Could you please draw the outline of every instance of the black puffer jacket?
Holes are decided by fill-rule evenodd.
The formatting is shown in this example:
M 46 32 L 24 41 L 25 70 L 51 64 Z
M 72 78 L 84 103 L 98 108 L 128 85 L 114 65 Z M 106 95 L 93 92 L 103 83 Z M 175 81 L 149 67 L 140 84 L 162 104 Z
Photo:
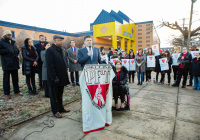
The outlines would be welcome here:
M 11 40 L 11 42 L 7 41 L 3 38 L 2 38 L 0 42 L 0 51 L 2 66 L 2 68 L 4 71 L 9 70 L 18 70 L 20 68 L 19 65 L 19 57 L 18 59 L 19 49 L 18 51 L 16 44 L 15 46 L 15 41 Z
M 200 77 L 200 60 L 196 61 L 197 59 L 198 58 L 194 58 L 192 61 L 191 65 L 190 69 L 191 67 L 191 71 L 193 74 L 193 76 Z
M 183 69 L 188 69 L 189 70 L 190 69 L 190 65 L 192 60 L 192 56 L 188 51 L 186 55 L 184 58 L 184 60 L 181 60 L 183 54 L 182 52 L 177 61 L 177 62 L 181 63 L 183 65 Z
M 30 75 L 31 74 L 31 70 L 32 62 L 37 61 L 38 61 L 39 57 L 37 53 L 36 48 L 33 46 L 32 46 L 35 52 L 36 58 L 37 59 L 32 59 L 30 56 L 30 51 L 24 46 L 21 47 L 22 51 L 23 62 L 22 65 L 22 74 L 25 75 Z
M 128 72 L 127 69 L 123 66 L 122 65 L 120 76 L 120 80 L 119 84 L 121 85 L 125 85 L 128 81 L 128 74 L 127 76 Z M 117 85 L 118 84 L 117 79 L 117 74 L 116 69 L 114 66 L 112 67 L 114 72 L 115 72 L 115 78 L 114 76 L 112 83 L 114 84 L 112 85 Z
M 155 57 L 156 63 L 155 72 L 161 72 L 160 64 L 159 59 L 164 58 L 160 55 L 156 56 Z

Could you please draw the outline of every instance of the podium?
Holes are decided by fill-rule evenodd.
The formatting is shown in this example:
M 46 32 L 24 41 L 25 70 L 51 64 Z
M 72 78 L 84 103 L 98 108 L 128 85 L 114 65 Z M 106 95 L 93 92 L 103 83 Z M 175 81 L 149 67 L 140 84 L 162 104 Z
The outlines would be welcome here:
M 113 97 L 112 91 L 113 93 L 112 86 L 112 80 L 115 76 L 115 74 L 110 64 L 97 64 L 93 65 L 85 65 L 85 66 L 82 73 L 80 77 L 80 85 L 82 97 L 82 112 L 83 128 L 83 132 L 86 134 L 91 132 L 98 131 L 104 129 L 105 126 L 107 126 L 111 125 L 112 121 L 112 109 L 111 111 L 112 105 L 112 95 Z

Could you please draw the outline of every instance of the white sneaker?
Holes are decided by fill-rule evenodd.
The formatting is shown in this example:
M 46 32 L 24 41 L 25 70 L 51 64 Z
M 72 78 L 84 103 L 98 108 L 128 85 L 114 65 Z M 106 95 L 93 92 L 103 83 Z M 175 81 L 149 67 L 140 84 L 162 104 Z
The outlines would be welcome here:
M 146 84 L 148 85 L 149 82 L 147 80 Z
M 152 85 L 152 81 L 150 81 L 150 85 Z

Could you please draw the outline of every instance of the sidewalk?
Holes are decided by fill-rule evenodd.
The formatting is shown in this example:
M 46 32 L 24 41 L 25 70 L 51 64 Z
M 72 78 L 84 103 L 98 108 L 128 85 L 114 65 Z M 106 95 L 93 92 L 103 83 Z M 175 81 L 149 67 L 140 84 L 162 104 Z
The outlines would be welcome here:
M 135 83 L 128 85 L 130 86 L 131 106 L 131 111 L 125 111 L 113 112 L 113 123 L 108 127 L 101 131 L 90 133 L 86 135 L 83 133 L 82 126 L 82 115 L 80 111 L 69 116 L 71 114 L 63 114 L 65 118 L 59 119 L 52 117 L 48 118 L 54 121 L 55 125 L 53 128 L 47 128 L 42 132 L 37 132 L 32 134 L 25 139 L 28 140 L 95 140 L 147 140 L 185 140 L 189 139 L 194 140 L 200 140 L 200 91 L 194 91 L 191 87 L 186 89 L 171 87 L 173 86 L 167 87 L 164 85 L 145 85 L 145 81 L 142 86 L 138 86 L 136 80 Z M 22 125 L 8 140 L 19 140 L 24 139 L 25 136 L 34 131 L 41 131 L 44 126 L 43 121 L 48 119 L 46 115 L 44 116 Z M 80 109 L 80 102 L 77 102 L 65 107 L 71 110 L 76 111 Z

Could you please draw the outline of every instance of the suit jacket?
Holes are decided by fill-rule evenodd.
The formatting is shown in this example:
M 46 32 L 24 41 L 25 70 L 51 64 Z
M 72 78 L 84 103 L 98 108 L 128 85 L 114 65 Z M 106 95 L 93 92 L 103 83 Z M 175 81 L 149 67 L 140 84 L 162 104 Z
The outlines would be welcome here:
M 80 64 L 78 63 L 74 63 L 74 60 L 77 60 L 78 56 L 78 52 L 79 48 L 76 47 L 76 56 L 75 56 L 71 47 L 67 50 L 67 51 L 69 62 L 69 72 L 81 71 L 82 69 Z
M 79 49 L 78 54 L 78 63 L 81 64 L 82 68 L 83 69 L 86 63 L 87 64 L 102 64 L 101 59 L 101 57 L 99 49 L 95 47 L 93 47 L 93 60 L 91 60 L 91 58 L 88 54 L 87 55 L 88 51 L 86 47 Z
M 66 52 L 64 48 L 62 46 L 60 50 L 55 44 L 51 44 L 53 45 L 47 49 L 46 52 L 46 57 L 47 75 L 47 80 L 49 85 L 52 86 L 52 85 L 59 86 L 65 86 L 70 83 L 69 82 L 67 68 L 68 67 L 67 60 Z M 55 85 L 55 79 L 59 78 L 59 83 Z

